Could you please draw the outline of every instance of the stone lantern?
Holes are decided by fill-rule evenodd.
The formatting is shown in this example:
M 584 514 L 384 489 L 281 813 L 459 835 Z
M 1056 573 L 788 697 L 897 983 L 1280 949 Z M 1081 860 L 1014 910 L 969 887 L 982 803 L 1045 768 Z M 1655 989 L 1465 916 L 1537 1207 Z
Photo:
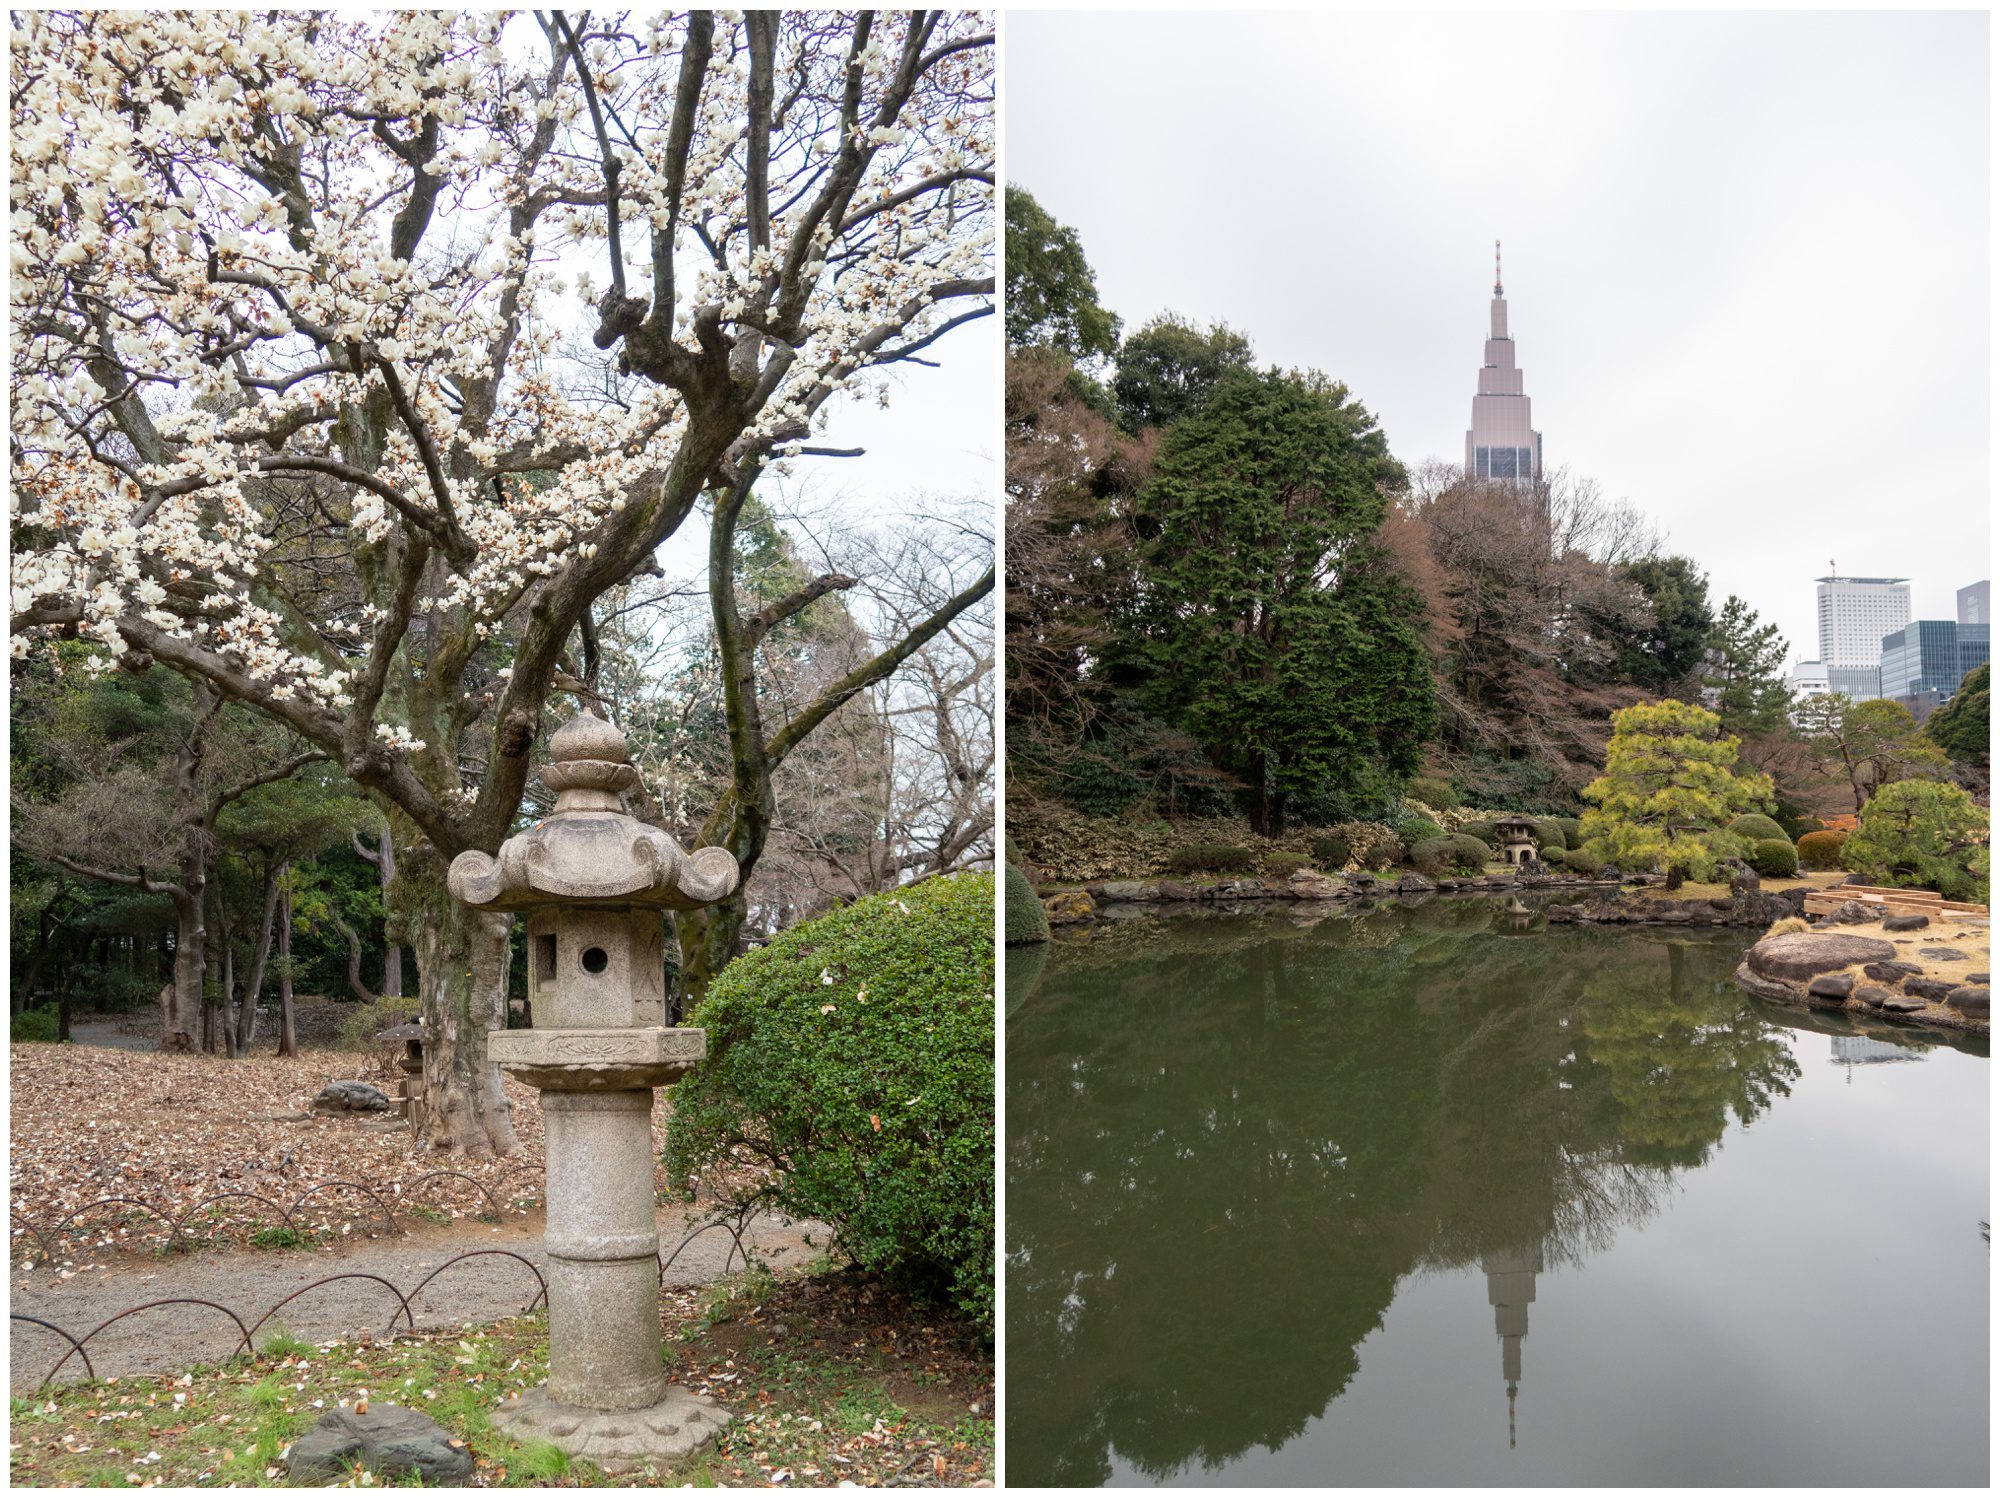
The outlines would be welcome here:
M 495 1424 L 510 1435 L 545 1439 L 608 1470 L 688 1456 L 714 1437 L 728 1418 L 718 1404 L 668 1383 L 661 1354 L 651 1117 L 654 1089 L 678 1079 L 705 1057 L 705 1035 L 697 1028 L 666 1028 L 662 912 L 711 905 L 735 890 L 738 866 L 724 848 L 684 852 L 668 834 L 623 814 L 620 794 L 638 782 L 622 734 L 602 720 L 582 715 L 557 730 L 541 780 L 558 795 L 552 815 L 501 845 L 497 856 L 462 852 L 448 870 L 450 893 L 475 910 L 526 913 L 532 1028 L 493 1032 L 487 1050 L 495 1064 L 539 1090 L 545 1118 L 550 1365 L 547 1384 L 496 1409 Z
M 1524 817 L 1502 817 L 1495 820 L 1494 826 L 1501 848 L 1502 861 L 1516 867 L 1529 863 L 1538 856 L 1537 828 L 1534 820 Z

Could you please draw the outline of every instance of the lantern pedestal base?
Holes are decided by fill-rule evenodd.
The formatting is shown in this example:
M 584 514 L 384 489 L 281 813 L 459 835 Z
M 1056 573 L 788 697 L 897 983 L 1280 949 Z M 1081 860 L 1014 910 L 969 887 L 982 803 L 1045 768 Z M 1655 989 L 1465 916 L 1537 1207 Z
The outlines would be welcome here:
M 494 1407 L 493 1426 L 512 1439 L 542 1439 L 609 1472 L 624 1472 L 648 1463 L 666 1466 L 684 1461 L 712 1444 L 731 1417 L 715 1402 L 680 1386 L 669 1386 L 663 1399 L 645 1409 L 613 1412 L 558 1404 L 543 1386 Z

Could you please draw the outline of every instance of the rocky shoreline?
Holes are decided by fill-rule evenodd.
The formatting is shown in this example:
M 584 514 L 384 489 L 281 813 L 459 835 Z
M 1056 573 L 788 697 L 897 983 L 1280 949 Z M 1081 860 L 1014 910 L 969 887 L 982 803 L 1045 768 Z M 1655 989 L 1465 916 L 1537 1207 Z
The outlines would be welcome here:
M 1096 920 L 1104 907 L 1134 905 L 1172 907 L 1250 901 L 1306 902 L 1449 894 L 1510 894 L 1573 890 L 1586 897 L 1575 904 L 1550 904 L 1545 911 L 1550 922 L 1718 927 L 1767 927 L 1774 921 L 1801 913 L 1807 889 L 1803 886 L 1779 892 L 1762 892 L 1754 878 L 1738 882 L 1730 896 L 1704 899 L 1647 898 L 1627 892 L 1665 884 L 1662 876 L 1649 874 L 1593 879 L 1571 874 L 1520 872 L 1432 878 L 1408 870 L 1392 877 L 1359 872 L 1333 876 L 1304 869 L 1284 879 L 1238 878 L 1200 885 L 1171 877 L 1100 881 L 1042 896 L 1050 926 L 1076 925 Z
M 1810 928 L 1768 935 L 1750 948 L 1733 976 L 1739 986 L 1757 997 L 1799 1008 L 1841 1010 L 1937 1028 L 1988 1035 L 1990 998 L 1990 922 L 1957 916 L 1933 931 L 1930 918 L 1920 915 L 1883 915 L 1880 909 L 1849 900 Z

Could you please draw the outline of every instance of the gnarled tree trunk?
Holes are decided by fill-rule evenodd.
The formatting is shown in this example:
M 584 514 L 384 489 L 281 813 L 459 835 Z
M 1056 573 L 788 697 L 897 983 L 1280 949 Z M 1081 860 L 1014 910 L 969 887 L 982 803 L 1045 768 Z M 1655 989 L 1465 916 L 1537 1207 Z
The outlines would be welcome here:
M 427 846 L 409 851 L 399 862 L 392 892 L 391 917 L 394 939 L 407 941 L 415 952 L 424 1036 L 424 1122 L 420 1143 L 428 1149 L 463 1151 L 479 1157 L 510 1153 L 518 1146 L 499 1072 L 487 1057 L 487 1035 L 505 1025 L 510 916 L 473 912 L 451 897 L 444 883 L 445 862 Z
M 292 892 L 289 864 L 280 886 L 278 940 L 279 964 L 280 1027 L 277 1054 L 282 1057 L 295 1056 L 298 1052 L 295 1030 L 292 954 Z

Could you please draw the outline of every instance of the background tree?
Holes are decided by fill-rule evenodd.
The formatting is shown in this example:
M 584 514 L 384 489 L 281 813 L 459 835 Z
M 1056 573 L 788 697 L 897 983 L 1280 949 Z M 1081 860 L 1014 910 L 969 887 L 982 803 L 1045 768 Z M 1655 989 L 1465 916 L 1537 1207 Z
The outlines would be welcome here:
M 1783 673 L 1789 647 L 1775 624 L 1762 624 L 1755 611 L 1743 599 L 1731 594 L 1711 631 L 1701 672 L 1702 685 L 1715 693 L 1713 706 L 1725 729 L 1744 737 L 1777 732 L 1785 728 L 1791 695 Z
M 493 851 L 513 826 L 557 675 L 582 680 L 598 597 L 638 573 L 706 497 L 725 610 L 735 520 L 766 465 L 808 454 L 828 401 L 991 310 L 991 34 L 969 13 L 521 16 L 409 13 L 372 17 L 37 11 L 15 36 L 11 146 L 18 203 L 13 319 L 14 633 L 87 632 L 113 652 L 161 664 L 287 727 L 387 805 L 398 854 L 390 924 L 415 953 L 426 1024 L 427 1145 L 484 1152 L 511 1149 L 514 1135 L 483 1037 L 504 1018 L 504 927 L 474 919 L 444 893 L 444 866 L 468 847 Z M 731 724 L 748 756 L 736 808 L 715 829 L 756 856 L 761 742 L 752 726 Z M 558 254 L 609 267 L 603 294 L 555 273 Z
M 1110 358 L 1117 352 L 1119 319 L 1098 304 L 1095 279 L 1075 230 L 1056 222 L 1025 189 L 1010 185 L 1005 192 L 1005 229 L 1008 244 L 1005 324 L 1008 347 L 1048 349 L 1079 363 Z
M 1797 709 L 1800 736 L 1820 773 L 1847 784 L 1857 814 L 1864 809 L 1870 797 L 1887 784 L 1914 777 L 1937 779 L 1948 777 L 1949 765 L 1942 751 L 1924 735 L 1907 708 L 1885 698 L 1856 702 L 1837 692 L 1806 696 Z
M 1929 780 L 1905 780 L 1881 788 L 1868 802 L 1841 853 L 1846 866 L 1877 884 L 1934 889 L 1948 898 L 1986 903 L 1989 897 L 1990 856 L 1988 815 L 1960 787 Z
M 1983 791 L 1990 775 L 1990 664 L 1983 663 L 1965 677 L 1951 699 L 1931 714 L 1924 725 L 1927 737 L 1945 752 L 1961 774 L 1969 774 Z
M 1767 776 L 1737 770 L 1739 740 L 1722 732 L 1717 716 L 1699 707 L 1671 700 L 1630 706 L 1615 714 L 1604 774 L 1582 791 L 1590 807 L 1581 820 L 1585 842 L 1603 841 L 1608 859 L 1627 869 L 1677 869 L 1697 880 L 1708 879 L 1723 858 L 1743 856 L 1748 842 L 1725 829 L 1734 816 L 1768 807 L 1771 789 Z
M 1249 338 L 1219 322 L 1204 330 L 1170 312 L 1151 320 L 1126 339 L 1118 350 L 1112 388 L 1121 425 L 1134 434 L 1147 427 L 1166 427 L 1199 411 L 1224 377 L 1253 368 L 1253 351 Z
M 1213 762 L 1245 785 L 1252 825 L 1265 834 L 1282 827 L 1288 800 L 1310 795 L 1335 804 L 1379 797 L 1415 769 L 1435 719 L 1414 594 L 1386 565 L 1378 531 L 1401 473 L 1371 415 L 1322 375 L 1272 372 L 1228 377 L 1199 412 L 1168 431 L 1138 512 L 1140 589 L 1129 625 L 1110 653 L 1113 680 L 1128 680 L 1138 701 L 1204 744 Z
M 1621 571 L 1640 588 L 1651 606 L 1648 626 L 1636 634 L 1626 633 L 1617 639 L 1616 669 L 1620 678 L 1650 693 L 1668 694 L 1683 690 L 1692 681 L 1710 645 L 1716 623 L 1707 598 L 1707 581 L 1693 560 L 1682 556 L 1649 556 L 1626 563 Z

